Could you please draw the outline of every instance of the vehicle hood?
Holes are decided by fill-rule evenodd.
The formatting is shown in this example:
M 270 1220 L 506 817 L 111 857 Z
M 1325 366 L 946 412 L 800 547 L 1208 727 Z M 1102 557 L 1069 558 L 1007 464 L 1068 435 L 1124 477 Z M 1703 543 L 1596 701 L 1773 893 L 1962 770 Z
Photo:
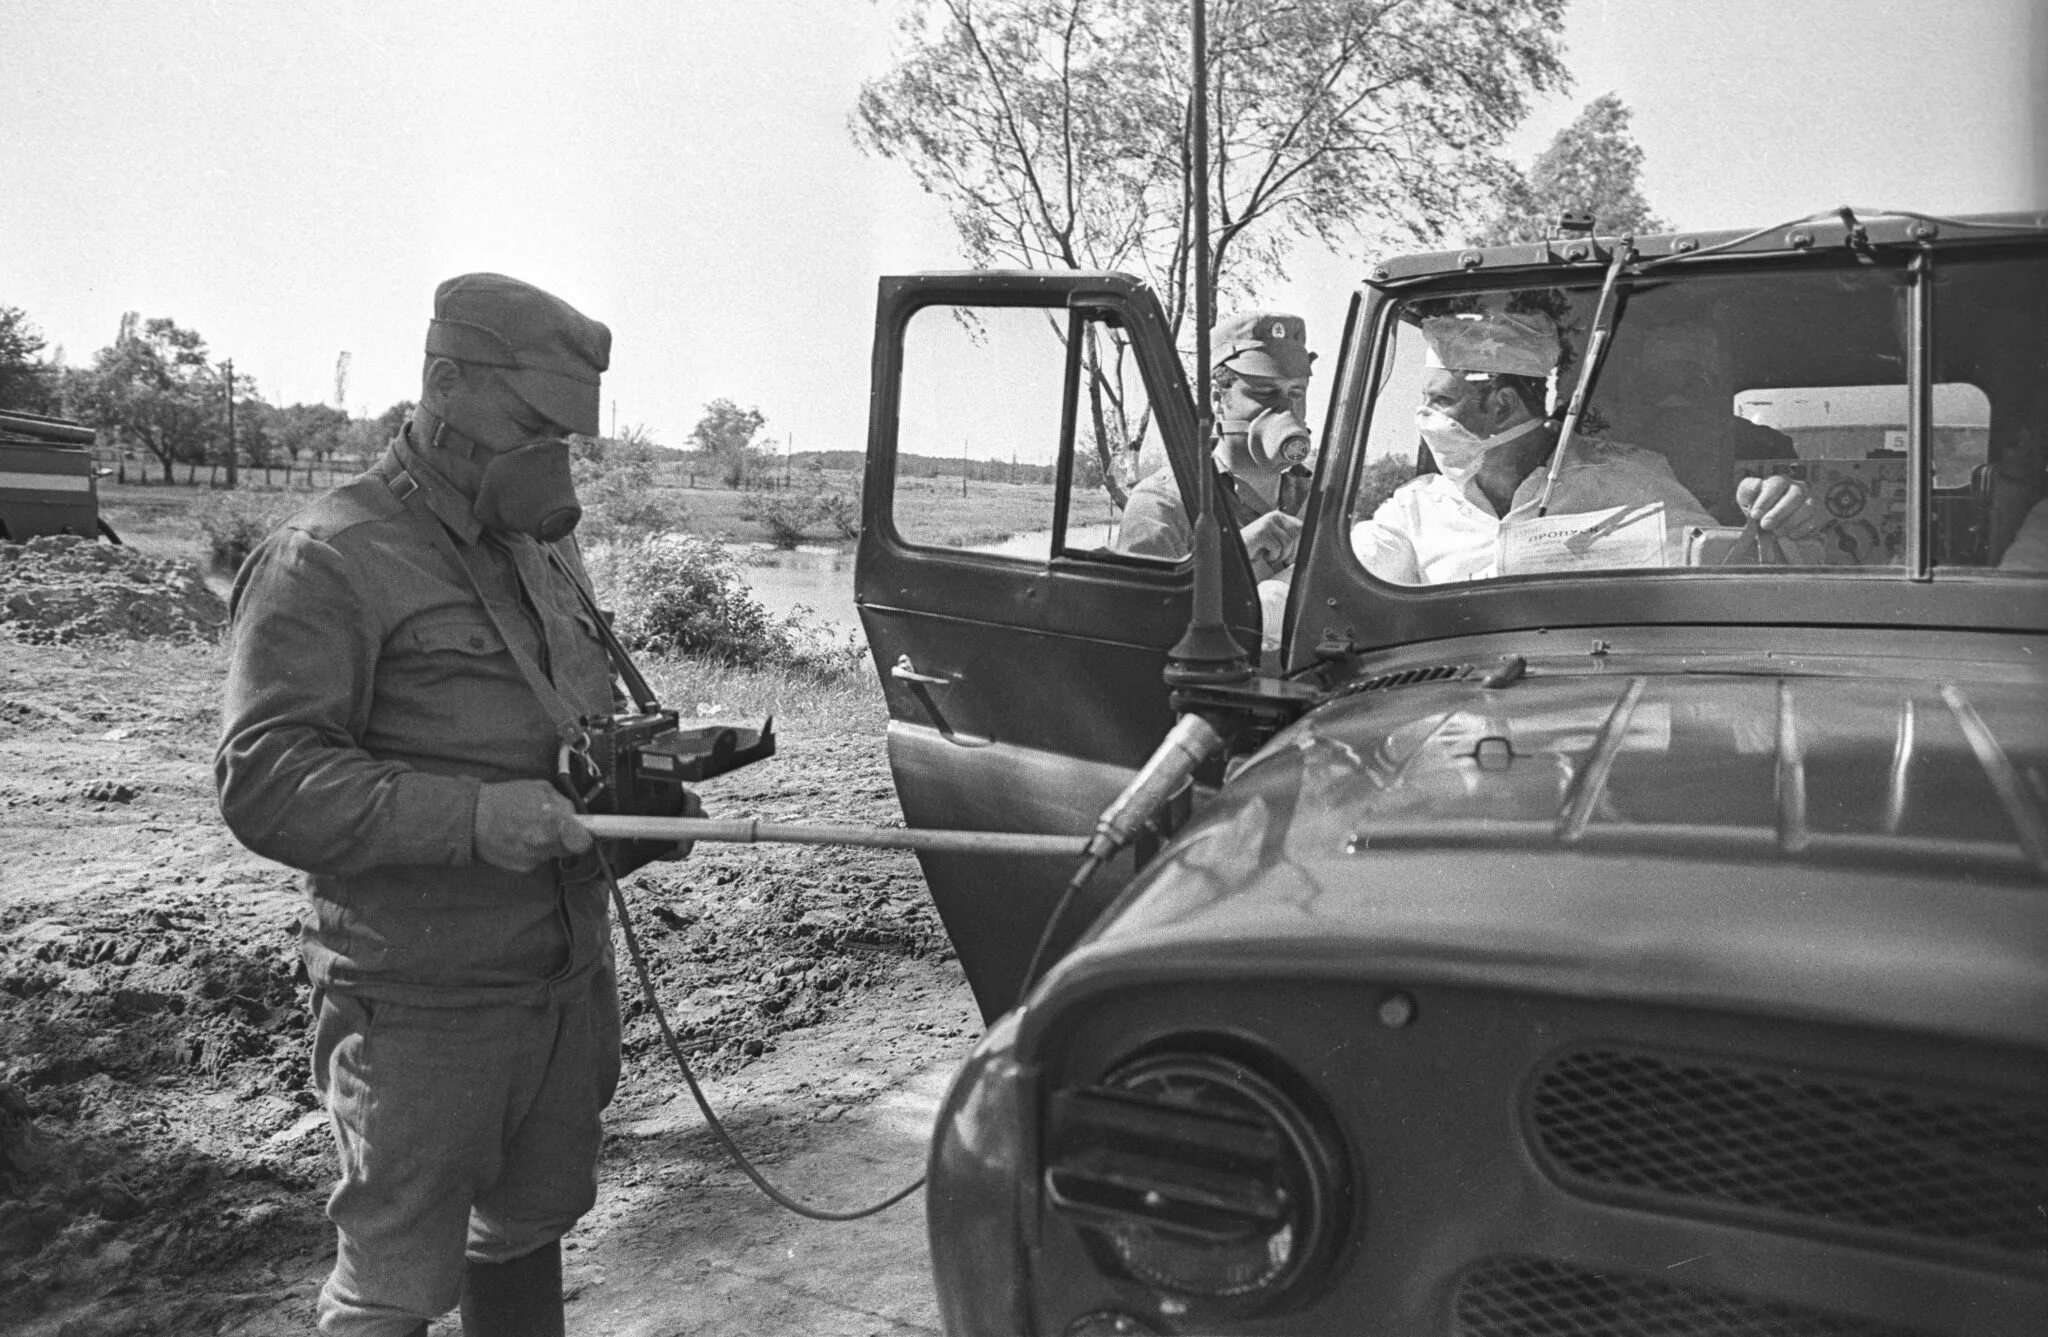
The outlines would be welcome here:
M 1047 985 L 1081 993 L 1157 974 L 1321 976 L 1459 982 L 1714 1006 L 2040 1043 L 2048 1020 L 2048 693 L 2035 675 L 1979 683 L 1866 677 L 1611 671 L 1526 679 L 1496 690 L 1469 679 L 1362 693 L 1321 706 L 1275 739 L 1137 880 Z

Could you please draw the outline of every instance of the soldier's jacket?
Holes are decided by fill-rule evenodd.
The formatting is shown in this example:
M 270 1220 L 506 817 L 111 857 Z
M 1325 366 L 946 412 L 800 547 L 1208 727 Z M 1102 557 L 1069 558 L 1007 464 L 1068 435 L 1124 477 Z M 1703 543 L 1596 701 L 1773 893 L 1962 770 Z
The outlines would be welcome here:
M 589 972 L 610 950 L 603 883 L 549 864 L 520 875 L 475 859 L 471 829 L 482 783 L 553 776 L 559 730 L 518 667 L 455 552 L 467 551 L 503 626 L 550 678 L 576 716 L 613 710 L 610 670 L 593 622 L 538 542 L 482 532 L 466 501 L 402 434 L 373 469 L 319 499 L 264 541 L 240 571 L 232 597 L 232 650 L 215 771 L 222 816 L 249 849 L 308 873 L 302 948 L 313 983 L 373 998 L 456 1006 L 534 999 Z M 566 539 L 556 548 L 587 588 L 580 561 Z
M 1194 521 L 1184 505 L 1172 469 L 1168 467 L 1154 471 L 1130 490 L 1115 546 L 1118 551 L 1178 560 L 1191 552 Z M 1274 508 L 1299 518 L 1309 496 L 1311 475 L 1297 465 L 1281 473 L 1277 506 L 1268 508 L 1252 489 L 1227 472 L 1218 470 L 1219 494 L 1241 530 Z

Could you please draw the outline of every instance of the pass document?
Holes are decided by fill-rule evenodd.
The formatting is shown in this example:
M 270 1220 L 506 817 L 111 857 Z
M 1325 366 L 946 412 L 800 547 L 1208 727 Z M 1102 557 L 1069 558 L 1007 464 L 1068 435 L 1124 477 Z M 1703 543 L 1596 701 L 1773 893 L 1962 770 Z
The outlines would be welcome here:
M 1504 576 L 1542 574 L 1631 567 L 1664 567 L 1666 542 L 1665 506 L 1660 501 L 1593 511 L 1508 521 L 1498 531 L 1498 572 Z

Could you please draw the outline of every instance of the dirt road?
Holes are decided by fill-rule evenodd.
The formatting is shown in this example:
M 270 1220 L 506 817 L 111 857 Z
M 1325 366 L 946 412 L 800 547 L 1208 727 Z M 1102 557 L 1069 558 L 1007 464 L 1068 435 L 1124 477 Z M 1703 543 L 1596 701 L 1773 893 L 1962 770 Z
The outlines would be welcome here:
M 136 642 L 40 646 L 0 642 L 0 1332 L 70 1337 L 157 1333 L 305 1333 L 331 1244 L 319 1208 L 332 1168 L 327 1132 L 304 1072 L 306 986 L 296 964 L 297 875 L 243 852 L 215 819 L 209 770 L 222 656 L 213 646 Z M 666 1009 L 736 1136 L 796 1196 L 840 1208 L 873 1200 L 921 1172 L 925 1129 L 946 1078 L 980 1026 L 907 854 L 729 846 L 645 871 L 629 884 Z M 725 1164 L 658 1046 L 645 1005 L 627 995 L 627 1077 L 611 1114 L 600 1206 L 568 1241 L 571 1333 L 915 1333 L 934 1330 L 919 1198 L 857 1225 L 816 1224 L 779 1212 Z M 820 689 L 726 678 L 711 691 L 736 712 L 780 695 L 781 756 L 708 787 L 711 811 L 789 820 L 897 822 L 881 746 L 882 714 L 870 687 Z M 656 668 L 656 688 L 687 707 L 703 676 L 687 668 Z

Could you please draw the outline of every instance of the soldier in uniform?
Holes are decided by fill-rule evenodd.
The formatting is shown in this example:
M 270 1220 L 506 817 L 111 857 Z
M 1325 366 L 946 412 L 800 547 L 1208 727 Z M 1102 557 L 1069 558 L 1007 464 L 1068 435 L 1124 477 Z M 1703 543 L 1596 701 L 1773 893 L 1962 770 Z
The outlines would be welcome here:
M 600 375 L 608 365 L 610 331 L 544 290 L 497 274 L 465 274 L 436 289 L 418 409 L 373 469 L 319 499 L 267 538 L 241 570 L 232 599 L 232 649 L 215 770 L 222 816 L 248 848 L 307 872 L 301 949 L 313 988 L 315 1081 L 331 1116 L 342 1174 L 327 1207 L 338 1233 L 338 1257 L 319 1299 L 321 1332 L 379 1337 L 416 1334 L 458 1302 L 470 1337 L 563 1332 L 559 1239 L 594 1203 L 602 1111 L 619 1076 L 619 1028 L 605 887 L 571 805 L 550 785 L 565 717 L 612 713 L 615 695 L 606 653 L 575 586 L 589 586 L 569 533 L 579 514 L 564 435 L 597 432 Z
M 1224 319 L 1212 331 L 1212 391 L 1218 434 L 1212 454 L 1221 484 L 1218 495 L 1236 520 L 1259 581 L 1271 580 L 1291 568 L 1311 476 L 1305 465 L 1311 449 L 1304 414 L 1313 356 L 1305 346 L 1305 322 L 1295 315 L 1253 311 Z M 1118 551 L 1179 560 L 1192 550 L 1193 521 L 1169 465 L 1152 473 L 1132 488 L 1115 545 Z

